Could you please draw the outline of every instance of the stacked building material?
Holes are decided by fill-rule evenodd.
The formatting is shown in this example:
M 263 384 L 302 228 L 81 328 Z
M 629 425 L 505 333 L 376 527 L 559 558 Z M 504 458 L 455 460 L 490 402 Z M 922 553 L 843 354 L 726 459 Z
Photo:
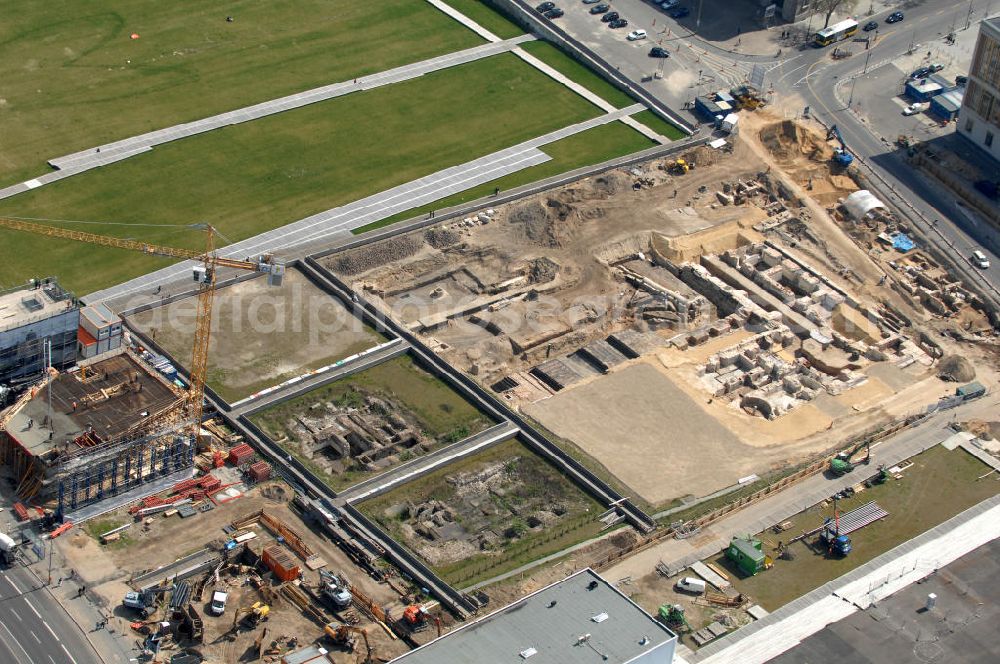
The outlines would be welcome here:
M 247 443 L 243 443 L 232 448 L 229 455 L 229 462 L 236 466 L 244 465 L 253 455 L 254 451 Z
M 271 472 L 271 465 L 265 461 L 258 461 L 250 466 L 250 474 L 253 478 L 255 482 L 261 482 L 270 478 Z

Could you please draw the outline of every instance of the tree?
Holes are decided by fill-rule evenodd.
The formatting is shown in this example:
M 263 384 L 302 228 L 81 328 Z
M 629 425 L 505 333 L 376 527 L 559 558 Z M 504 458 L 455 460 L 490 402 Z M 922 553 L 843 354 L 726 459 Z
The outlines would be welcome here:
M 846 11 L 852 10 L 857 0 L 816 0 L 815 6 L 816 12 L 822 12 L 825 16 L 825 22 L 823 28 L 828 27 L 831 17 L 834 12 L 839 10 Z

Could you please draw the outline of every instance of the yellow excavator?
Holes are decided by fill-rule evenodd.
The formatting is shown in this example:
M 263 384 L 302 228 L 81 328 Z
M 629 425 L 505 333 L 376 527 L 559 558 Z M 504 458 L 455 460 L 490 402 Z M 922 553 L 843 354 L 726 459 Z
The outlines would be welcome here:
M 367 630 L 362 628 L 336 622 L 330 622 L 324 628 L 324 632 L 331 640 L 336 645 L 344 647 L 352 653 L 356 646 L 356 641 L 355 634 L 360 634 L 365 642 L 366 652 L 365 664 L 369 664 L 372 660 L 373 650 L 368 639 Z
M 244 620 L 252 627 L 256 626 L 267 619 L 270 611 L 270 607 L 261 601 L 257 601 L 252 605 L 248 607 L 239 607 L 234 614 L 232 630 L 236 629 L 240 616 L 244 616 Z
M 686 160 L 682 159 L 668 161 L 666 164 L 666 169 L 668 173 L 677 175 L 686 174 L 690 170 L 690 166 Z

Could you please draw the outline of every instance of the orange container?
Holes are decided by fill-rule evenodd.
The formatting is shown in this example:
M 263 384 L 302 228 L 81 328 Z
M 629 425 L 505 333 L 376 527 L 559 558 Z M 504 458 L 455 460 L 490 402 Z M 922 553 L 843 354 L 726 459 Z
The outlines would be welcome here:
M 267 547 L 263 551 L 262 560 L 269 569 L 271 569 L 276 576 L 283 581 L 291 581 L 298 577 L 300 573 L 299 565 L 286 549 L 278 545 L 272 545 Z

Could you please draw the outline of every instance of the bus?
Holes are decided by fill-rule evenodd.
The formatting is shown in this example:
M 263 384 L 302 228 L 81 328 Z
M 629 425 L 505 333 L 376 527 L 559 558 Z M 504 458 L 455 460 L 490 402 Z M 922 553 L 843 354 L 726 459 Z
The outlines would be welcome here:
M 813 40 L 816 47 L 824 47 L 830 44 L 850 37 L 856 34 L 859 28 L 859 24 L 850 18 L 825 28 L 817 32 L 814 36 Z

